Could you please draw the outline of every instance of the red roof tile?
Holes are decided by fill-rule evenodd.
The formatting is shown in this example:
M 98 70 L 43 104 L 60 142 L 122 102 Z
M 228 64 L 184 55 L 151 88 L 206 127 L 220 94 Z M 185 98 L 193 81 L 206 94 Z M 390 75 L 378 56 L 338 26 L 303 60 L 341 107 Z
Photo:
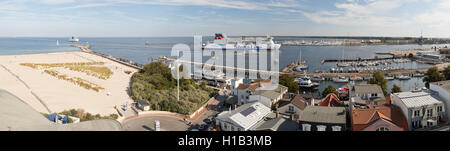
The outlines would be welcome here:
M 356 131 L 362 130 L 373 124 L 373 122 L 377 121 L 379 119 L 384 119 L 395 124 L 396 125 L 403 128 L 406 132 L 408 129 L 408 127 L 406 119 L 402 113 L 400 108 L 394 105 L 389 105 L 385 104 L 377 108 L 361 109 L 353 109 L 352 114 L 352 120 L 353 130 Z
M 328 94 L 326 98 L 322 100 L 322 102 L 318 105 L 321 106 L 326 106 L 331 107 L 338 106 L 342 106 L 342 102 L 339 99 L 335 94 L 331 93 L 332 94 Z

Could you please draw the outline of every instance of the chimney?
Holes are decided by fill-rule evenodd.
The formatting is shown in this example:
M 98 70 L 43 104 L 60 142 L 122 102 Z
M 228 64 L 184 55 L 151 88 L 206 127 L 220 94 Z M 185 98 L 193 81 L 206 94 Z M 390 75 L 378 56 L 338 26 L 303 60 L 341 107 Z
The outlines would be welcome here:
M 386 100 L 385 104 L 386 104 L 390 105 L 391 103 L 391 94 L 388 94 L 386 98 Z
M 279 118 L 279 111 L 277 111 L 276 114 L 276 118 Z
M 294 120 L 294 114 L 290 114 L 290 119 L 293 120 Z
M 234 109 L 237 109 L 238 108 L 237 105 L 234 105 Z

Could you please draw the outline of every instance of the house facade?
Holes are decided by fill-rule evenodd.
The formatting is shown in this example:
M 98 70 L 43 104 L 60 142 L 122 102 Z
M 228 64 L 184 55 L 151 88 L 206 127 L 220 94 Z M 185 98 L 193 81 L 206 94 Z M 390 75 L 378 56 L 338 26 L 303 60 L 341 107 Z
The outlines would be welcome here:
M 444 103 L 436 99 L 434 95 L 429 92 L 418 90 L 420 91 L 405 92 L 399 93 L 395 93 L 391 95 L 391 99 L 394 105 L 400 107 L 407 120 L 409 130 L 412 130 L 424 128 L 436 126 L 440 123 L 445 114 Z
M 290 103 L 281 104 L 283 105 L 278 106 L 277 111 L 282 114 L 289 115 L 293 115 L 298 118 L 302 110 L 303 111 L 309 104 L 306 99 L 305 99 L 299 94 L 297 94 L 297 95 L 288 102 Z
M 262 86 L 256 89 L 249 97 L 248 103 L 249 102 L 256 102 L 258 101 L 270 108 L 272 108 L 278 101 L 282 99 L 285 93 L 287 93 L 288 89 L 287 87 L 281 85 L 275 84 L 274 83 L 274 87 Z

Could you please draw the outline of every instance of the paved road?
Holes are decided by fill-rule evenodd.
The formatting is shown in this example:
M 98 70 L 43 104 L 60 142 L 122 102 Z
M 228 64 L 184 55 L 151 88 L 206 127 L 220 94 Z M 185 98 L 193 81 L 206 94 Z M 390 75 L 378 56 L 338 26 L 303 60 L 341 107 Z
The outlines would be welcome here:
M 154 131 L 154 123 L 155 119 L 160 121 L 160 125 L 161 131 L 186 131 L 189 127 L 186 123 L 181 120 L 183 119 L 175 118 L 175 117 L 155 115 L 156 116 L 145 116 L 144 114 L 144 116 L 133 118 L 123 122 L 123 127 L 125 131 Z

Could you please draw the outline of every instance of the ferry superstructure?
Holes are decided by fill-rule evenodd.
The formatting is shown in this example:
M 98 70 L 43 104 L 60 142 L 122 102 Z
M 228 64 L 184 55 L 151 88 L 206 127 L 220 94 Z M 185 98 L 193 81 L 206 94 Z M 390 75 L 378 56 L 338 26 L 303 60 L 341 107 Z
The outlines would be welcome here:
M 236 38 L 230 38 L 225 35 L 226 34 L 220 33 L 216 33 L 215 36 L 214 41 L 203 44 L 203 49 L 214 50 L 267 50 L 279 50 L 281 46 L 281 44 L 277 44 L 273 41 L 273 37 L 268 36 L 266 37 L 246 37 L 244 36 Z

